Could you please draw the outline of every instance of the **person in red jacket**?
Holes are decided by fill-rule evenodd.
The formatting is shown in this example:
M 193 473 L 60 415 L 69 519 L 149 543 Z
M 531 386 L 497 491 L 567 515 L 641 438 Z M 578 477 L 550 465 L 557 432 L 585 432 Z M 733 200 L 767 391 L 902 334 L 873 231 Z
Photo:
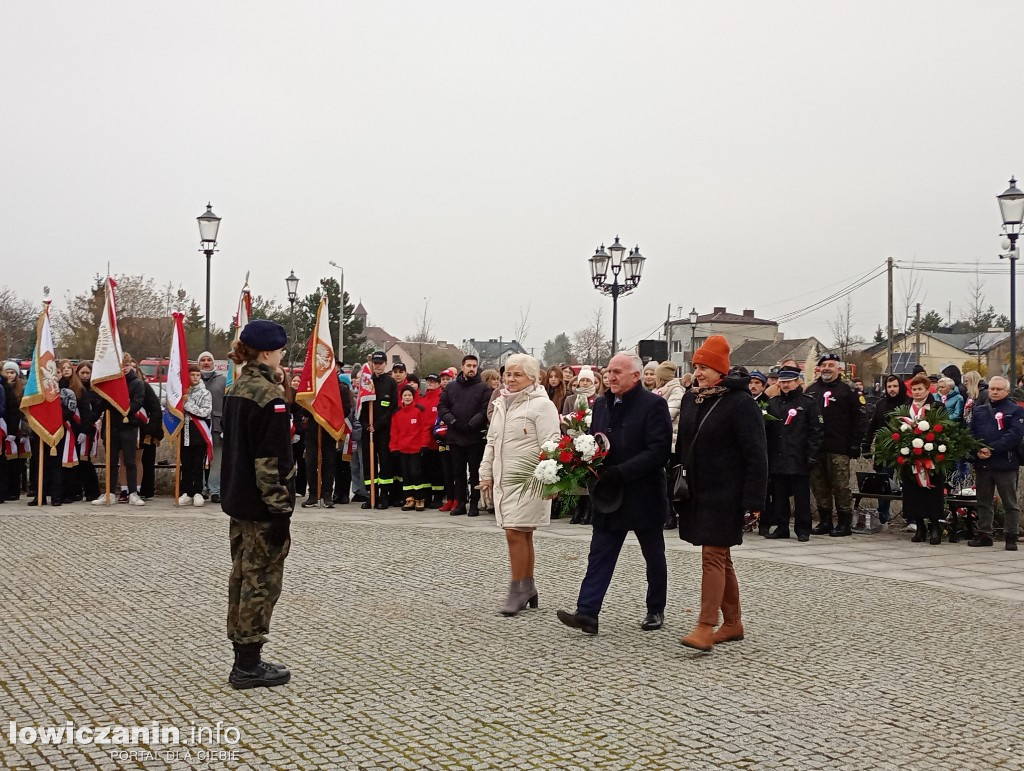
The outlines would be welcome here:
M 445 502 L 444 476 L 438 443 L 433 433 L 433 429 L 437 421 L 438 406 L 441 392 L 439 375 L 431 374 L 426 376 L 426 391 L 420 398 L 418 402 L 424 409 L 423 423 L 424 427 L 424 448 L 422 456 L 423 482 L 428 486 L 423 489 L 429 490 L 428 508 L 440 508 Z
M 401 466 L 405 502 L 402 511 L 425 511 L 426 486 L 422 480 L 421 452 L 424 445 L 424 440 L 426 417 L 423 406 L 415 403 L 416 389 L 412 384 L 406 384 L 400 390 L 400 406 L 392 419 L 390 442 L 390 452 L 398 454 Z

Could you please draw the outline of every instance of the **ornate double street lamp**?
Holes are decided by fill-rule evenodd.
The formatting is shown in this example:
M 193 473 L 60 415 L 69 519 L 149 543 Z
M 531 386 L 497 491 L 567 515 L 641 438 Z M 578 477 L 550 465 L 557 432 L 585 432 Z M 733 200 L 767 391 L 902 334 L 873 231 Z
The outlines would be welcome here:
M 1011 391 L 1016 387 L 1017 373 L 1016 363 L 1015 280 L 1015 267 L 1018 256 L 1016 244 L 1024 219 L 1024 193 L 1016 187 L 1017 180 L 1011 176 L 1009 183 L 1010 187 L 997 197 L 1003 222 L 1003 229 L 1006 235 L 1002 245 L 1007 252 L 999 256 L 1010 260 L 1010 331 L 1009 378 Z
M 206 301 L 205 350 L 210 350 L 210 284 L 211 258 L 216 249 L 218 232 L 221 218 L 212 212 L 212 205 L 208 202 L 205 213 L 197 217 L 201 238 L 201 250 L 206 256 Z
M 298 297 L 297 289 L 299 282 L 299 278 L 295 276 L 293 269 L 286 279 L 287 295 L 290 306 L 290 318 L 292 326 L 292 344 L 288 346 L 288 367 L 290 376 L 292 357 L 292 353 L 291 349 L 295 342 L 296 331 L 295 322 L 294 310 Z
M 612 297 L 613 303 L 612 332 L 612 353 L 616 351 L 618 346 L 617 329 L 617 301 L 619 297 L 628 294 L 636 288 L 640 281 L 645 259 L 641 254 L 637 245 L 624 259 L 626 248 L 620 244 L 620 238 L 616 236 L 613 244 L 606 251 L 603 243 L 589 259 L 593 285 L 599 291 Z M 608 280 L 609 267 L 612 273 L 612 278 L 610 284 Z M 620 273 L 624 273 L 622 283 L 619 282 Z

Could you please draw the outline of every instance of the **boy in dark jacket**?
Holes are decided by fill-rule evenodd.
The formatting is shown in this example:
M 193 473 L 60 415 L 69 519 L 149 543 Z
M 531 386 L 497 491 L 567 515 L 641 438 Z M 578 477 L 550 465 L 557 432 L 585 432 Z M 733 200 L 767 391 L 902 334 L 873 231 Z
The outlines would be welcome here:
M 486 442 L 487 419 L 486 414 L 492 391 L 478 373 L 478 358 L 470 354 L 462 358 L 462 373 L 445 388 L 440 397 L 438 409 L 440 419 L 448 426 L 447 443 L 451 451 L 455 479 L 456 507 L 450 512 L 451 516 L 467 514 L 472 517 L 479 516 L 479 467 L 482 460 Z
M 779 369 L 778 383 L 781 393 L 768 401 L 767 413 L 776 420 L 766 422 L 770 479 L 773 493 L 775 529 L 764 537 L 775 539 L 789 538 L 790 497 L 794 497 L 795 529 L 799 542 L 809 541 L 812 524 L 810 504 L 809 474 L 817 461 L 824 434 L 823 422 L 815 399 L 805 394 L 800 384 L 800 371 L 798 367 L 784 366 Z

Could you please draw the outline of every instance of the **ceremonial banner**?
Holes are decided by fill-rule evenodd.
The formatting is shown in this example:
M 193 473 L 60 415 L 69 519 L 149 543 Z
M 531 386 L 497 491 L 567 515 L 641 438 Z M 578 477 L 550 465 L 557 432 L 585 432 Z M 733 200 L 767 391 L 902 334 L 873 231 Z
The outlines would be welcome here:
M 129 392 L 125 376 L 122 369 L 122 349 L 117 326 L 115 292 L 116 282 L 108 276 L 105 283 L 105 300 L 103 313 L 100 321 L 93 363 L 92 380 L 92 388 L 123 415 L 127 414 L 130 404 Z
M 234 341 L 239 340 L 241 332 L 248 323 L 251 313 L 251 297 L 247 282 L 241 293 L 235 318 L 236 322 L 235 327 Z M 226 387 L 230 387 L 238 375 L 241 371 L 243 365 L 238 365 L 233 362 L 229 362 L 226 380 Z
M 317 422 L 336 440 L 340 440 L 345 433 L 345 417 L 341 399 L 340 386 L 335 369 L 335 361 L 329 324 L 329 313 L 325 294 L 319 306 L 296 396 L 296 400 L 309 411 Z
M 183 321 L 185 314 L 178 312 L 173 313 L 173 327 L 166 384 L 164 394 L 163 428 L 166 436 L 171 439 L 176 436 L 184 421 L 184 407 L 185 395 L 190 386 L 188 359 Z
M 356 406 L 356 415 L 360 414 L 364 402 L 372 402 L 376 400 L 374 383 L 372 377 L 373 373 L 370 364 L 364 362 L 358 376 Z
M 59 443 L 65 432 L 61 402 L 59 398 L 60 388 L 49 317 L 49 300 L 39 317 L 37 324 L 37 338 L 33 353 L 31 366 L 21 402 L 21 408 L 26 420 L 43 442 L 53 447 Z

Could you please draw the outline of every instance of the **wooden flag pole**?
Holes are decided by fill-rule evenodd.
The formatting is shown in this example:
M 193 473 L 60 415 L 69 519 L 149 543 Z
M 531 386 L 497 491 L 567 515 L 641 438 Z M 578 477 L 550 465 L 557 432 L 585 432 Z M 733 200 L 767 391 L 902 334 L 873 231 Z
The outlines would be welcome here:
M 376 504 L 376 482 L 375 459 L 374 436 L 373 428 L 374 422 L 374 406 L 375 402 L 371 401 L 369 413 L 369 427 L 365 430 L 368 430 L 370 439 L 369 444 L 369 473 L 371 481 L 370 484 L 370 499 L 371 509 L 375 508 Z
M 105 505 L 110 506 L 111 485 L 110 483 L 111 455 L 111 432 L 110 413 L 108 412 L 105 422 Z
M 318 440 L 317 455 L 317 474 L 318 506 L 323 506 L 324 500 L 324 495 L 322 487 L 322 443 L 323 431 L 319 425 L 315 423 L 316 427 Z
M 175 436 L 176 444 L 175 473 L 175 482 L 174 495 L 175 499 L 174 503 L 175 507 L 179 505 L 180 489 L 181 455 L 181 434 L 180 432 Z
M 44 474 L 44 459 L 47 446 L 40 434 L 38 443 L 39 451 L 38 480 L 38 488 L 36 501 L 39 506 L 43 506 Z

